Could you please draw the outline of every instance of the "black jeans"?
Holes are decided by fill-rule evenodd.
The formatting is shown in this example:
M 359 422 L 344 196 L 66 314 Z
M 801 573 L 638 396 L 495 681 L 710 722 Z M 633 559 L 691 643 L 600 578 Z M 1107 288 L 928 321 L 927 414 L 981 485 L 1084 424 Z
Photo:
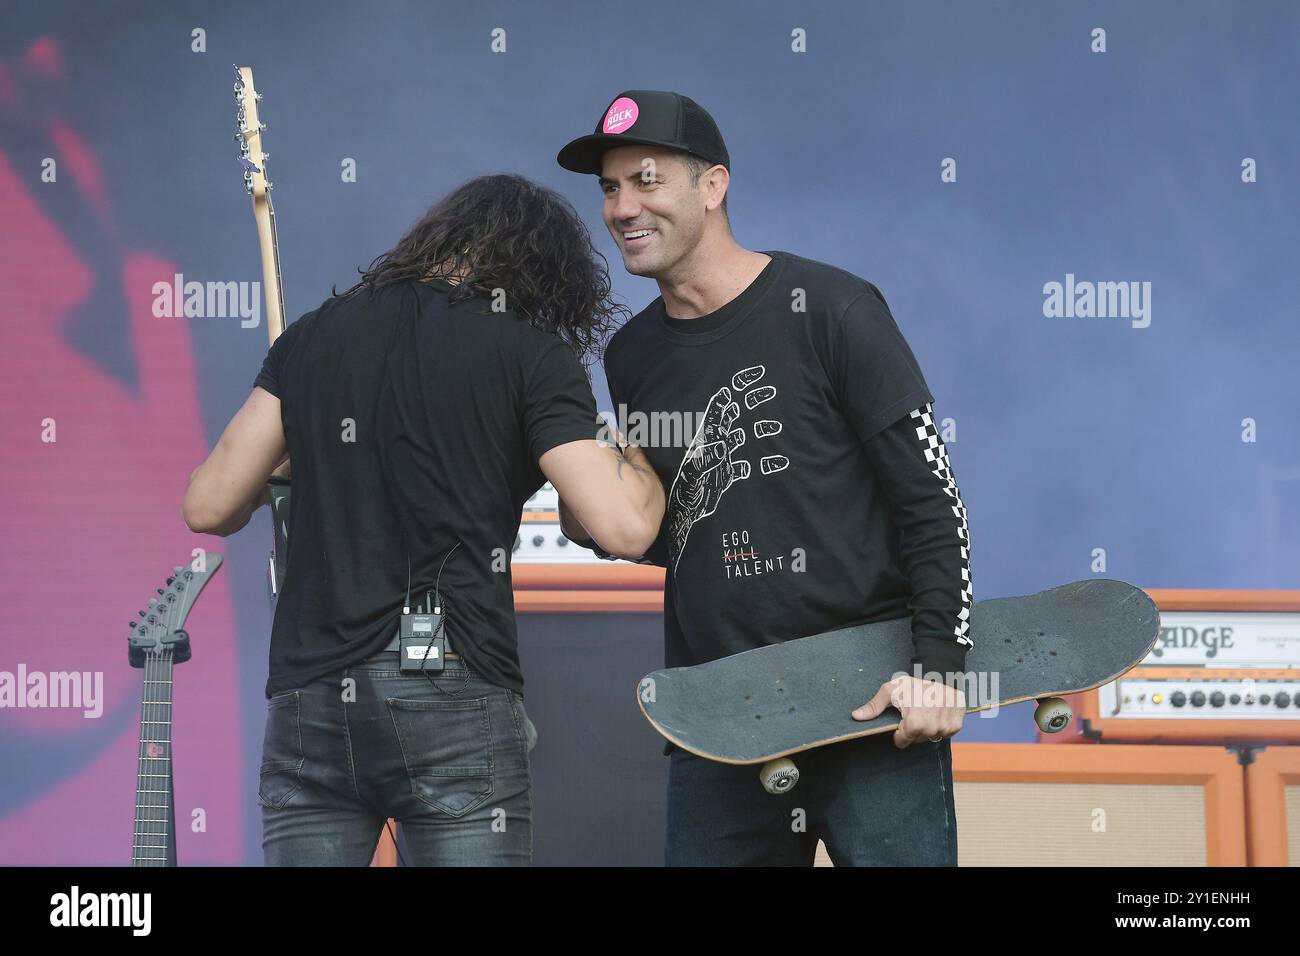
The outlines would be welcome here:
M 956 866 L 957 839 L 951 763 L 951 740 L 920 741 L 900 751 L 888 732 L 792 755 L 801 775 L 798 784 L 784 795 L 771 795 L 764 790 L 759 779 L 759 765 L 728 765 L 709 761 L 675 748 L 670 757 L 668 824 L 665 860 L 668 866 L 812 866 L 818 838 L 824 841 L 832 862 L 838 866 Z
M 364 866 L 370 862 L 386 818 L 400 820 L 408 865 L 528 865 L 532 855 L 531 780 L 528 754 L 537 738 L 519 694 L 490 683 L 460 661 L 450 660 L 440 675 L 401 675 L 397 651 L 386 651 L 341 672 L 269 699 L 260 778 L 264 857 L 267 865 Z

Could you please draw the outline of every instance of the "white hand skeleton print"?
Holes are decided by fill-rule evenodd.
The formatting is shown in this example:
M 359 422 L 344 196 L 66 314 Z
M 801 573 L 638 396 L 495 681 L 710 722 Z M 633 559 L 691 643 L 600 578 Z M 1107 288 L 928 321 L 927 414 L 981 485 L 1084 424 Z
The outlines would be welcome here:
M 685 454 L 668 496 L 670 561 L 675 570 L 693 523 L 714 513 L 724 493 L 737 481 L 748 479 L 751 474 L 751 463 L 735 455 L 746 443 L 745 427 L 734 427 L 741 414 L 740 405 L 732 396 L 743 397 L 746 410 L 753 411 L 777 396 L 776 388 L 770 385 L 757 385 L 765 374 L 765 366 L 757 365 L 740 370 L 732 376 L 730 387 L 723 385 L 710 399 L 700 426 Z M 783 427 L 779 421 L 764 418 L 752 421 L 752 434 L 757 441 L 778 435 Z M 789 459 L 779 454 L 761 455 L 759 462 L 760 474 L 771 475 L 789 467 Z

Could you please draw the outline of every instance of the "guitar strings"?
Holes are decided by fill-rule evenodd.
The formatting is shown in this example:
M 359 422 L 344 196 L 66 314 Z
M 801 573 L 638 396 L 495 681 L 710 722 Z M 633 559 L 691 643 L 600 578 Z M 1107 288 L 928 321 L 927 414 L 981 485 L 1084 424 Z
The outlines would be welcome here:
M 150 744 L 164 743 L 170 736 L 170 716 L 166 711 L 169 702 L 153 698 L 157 685 L 165 682 L 170 670 L 172 649 L 168 646 L 162 653 L 146 652 L 141 713 L 141 740 L 138 761 L 137 795 L 133 844 L 133 866 L 166 865 L 169 851 L 169 800 L 172 784 L 169 763 L 170 747 L 165 747 L 163 757 L 149 756 Z M 164 784 L 157 790 L 151 780 L 159 777 Z M 159 739 L 157 727 L 165 725 L 164 739 Z M 160 810 L 160 819 L 153 818 L 149 811 Z M 160 774 L 155 764 L 159 762 L 164 763 Z M 148 838 L 150 842 L 145 845 L 142 838 Z M 161 854 L 151 852 L 161 849 Z

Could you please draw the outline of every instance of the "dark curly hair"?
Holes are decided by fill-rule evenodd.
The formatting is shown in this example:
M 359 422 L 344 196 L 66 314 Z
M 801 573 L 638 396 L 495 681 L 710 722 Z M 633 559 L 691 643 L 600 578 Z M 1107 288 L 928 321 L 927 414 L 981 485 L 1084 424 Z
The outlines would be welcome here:
M 478 296 L 492 298 L 497 290 L 503 290 L 507 307 L 534 327 L 559 336 L 586 367 L 598 357 L 619 313 L 630 314 L 628 307 L 613 302 L 607 259 L 593 247 L 587 228 L 571 204 L 562 195 L 515 174 L 495 174 L 469 180 L 430 208 L 389 251 L 376 258 L 354 286 L 340 295 L 348 296 L 363 288 L 438 275 L 460 277 L 448 297 L 454 303 Z

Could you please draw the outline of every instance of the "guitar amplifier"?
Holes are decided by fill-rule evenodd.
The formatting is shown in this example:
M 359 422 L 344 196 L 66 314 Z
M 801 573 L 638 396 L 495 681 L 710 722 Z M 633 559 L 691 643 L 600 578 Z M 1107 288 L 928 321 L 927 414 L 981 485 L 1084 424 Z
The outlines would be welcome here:
M 1077 739 L 1125 742 L 1280 742 L 1300 740 L 1300 592 L 1151 592 L 1161 609 L 1161 632 L 1152 653 L 1124 677 L 1075 699 Z M 1058 742 L 1057 738 L 1040 736 L 1040 740 Z

